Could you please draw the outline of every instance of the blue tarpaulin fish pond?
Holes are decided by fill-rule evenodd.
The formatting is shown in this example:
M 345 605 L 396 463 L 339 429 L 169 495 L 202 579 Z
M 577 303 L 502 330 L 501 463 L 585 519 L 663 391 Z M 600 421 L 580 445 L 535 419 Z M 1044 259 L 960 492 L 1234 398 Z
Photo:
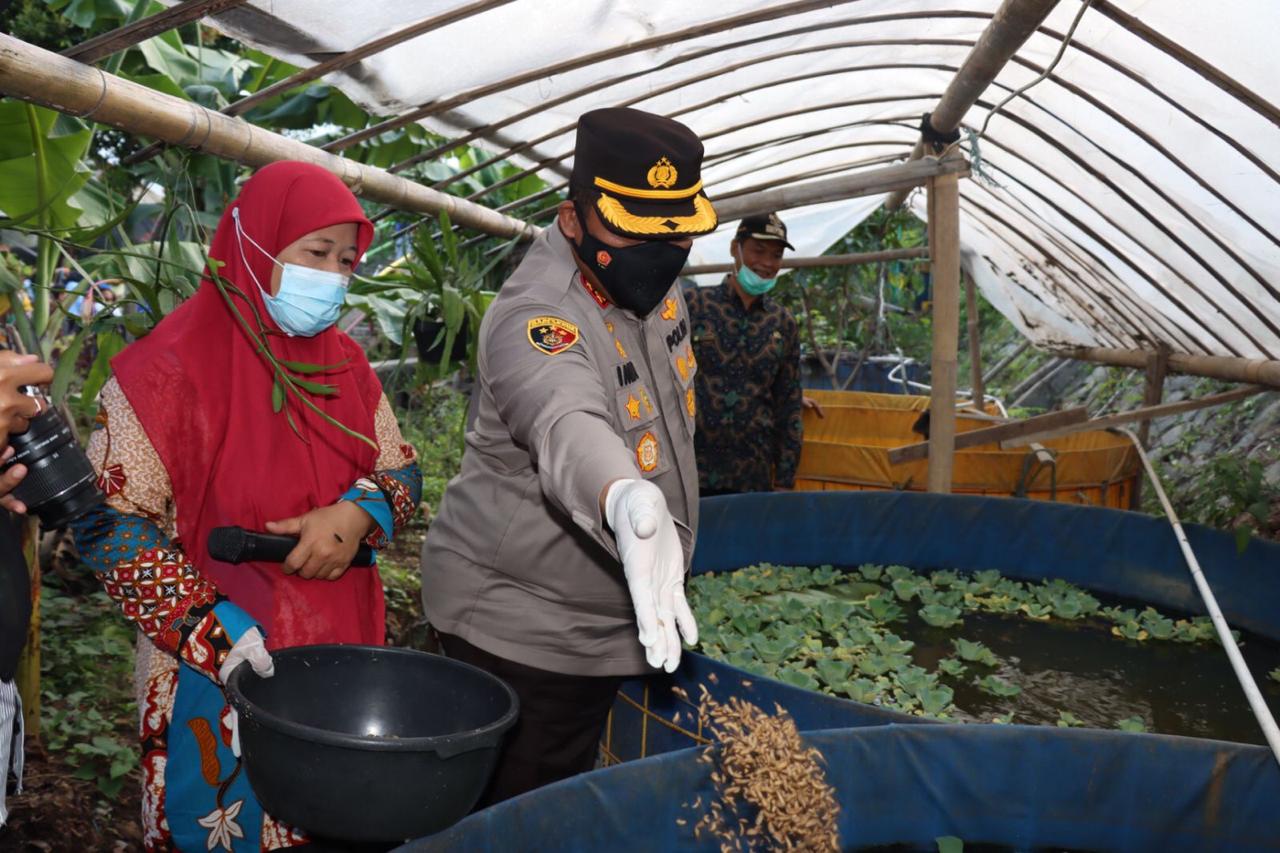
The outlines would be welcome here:
M 685 804 L 707 804 L 713 794 L 708 765 L 697 762 L 694 746 L 704 741 L 691 705 L 674 691 L 708 686 L 720 702 L 738 695 L 769 711 L 781 704 L 823 754 L 841 806 L 840 841 L 844 849 L 880 848 L 933 850 L 940 835 L 1008 850 L 1280 850 L 1280 768 L 1267 748 L 1218 740 L 1086 729 L 938 723 L 784 684 L 690 653 L 675 676 L 628 681 L 614 708 L 602 745 L 609 760 L 624 763 L 561 783 L 471 816 L 447 832 L 412 845 L 413 850 L 716 850 L 715 841 L 694 839 L 692 827 L 702 815 Z M 1205 613 L 1168 522 L 1136 513 L 1020 500 L 899 493 L 854 492 L 745 495 L 704 500 L 694 573 L 729 571 L 756 563 L 852 566 L 871 563 L 972 572 L 989 568 L 1020 580 L 1063 579 L 1092 591 L 1191 615 Z M 1268 640 L 1280 640 L 1280 546 L 1255 540 L 1240 552 L 1232 536 L 1189 525 L 1190 540 L 1231 626 Z

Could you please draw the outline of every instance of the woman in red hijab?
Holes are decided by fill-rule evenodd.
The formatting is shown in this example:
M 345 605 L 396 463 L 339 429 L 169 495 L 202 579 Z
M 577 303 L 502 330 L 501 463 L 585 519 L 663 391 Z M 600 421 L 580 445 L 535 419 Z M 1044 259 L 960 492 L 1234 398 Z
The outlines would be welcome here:
M 197 293 L 113 361 L 114 376 L 101 391 L 98 424 L 88 447 L 107 497 L 105 506 L 74 524 L 79 551 L 140 633 L 137 664 L 142 737 L 144 843 L 148 850 L 271 850 L 304 844 L 305 837 L 262 812 L 241 771 L 221 683 L 245 659 L 261 676 L 271 675 L 270 649 L 314 643 L 384 643 L 384 600 L 377 568 L 348 568 L 361 541 L 382 548 L 414 512 L 421 494 L 421 473 L 363 351 L 335 325 L 348 279 L 372 239 L 373 229 L 353 195 L 337 177 L 314 165 L 282 161 L 257 171 L 223 215 L 210 248 L 210 268 Z M 284 564 L 223 564 L 207 557 L 206 542 L 212 528 L 228 525 L 295 536 L 301 540 Z M 293 386 L 305 401 L 282 387 L 293 379 L 309 384 Z M 259 349 L 268 346 L 278 368 Z

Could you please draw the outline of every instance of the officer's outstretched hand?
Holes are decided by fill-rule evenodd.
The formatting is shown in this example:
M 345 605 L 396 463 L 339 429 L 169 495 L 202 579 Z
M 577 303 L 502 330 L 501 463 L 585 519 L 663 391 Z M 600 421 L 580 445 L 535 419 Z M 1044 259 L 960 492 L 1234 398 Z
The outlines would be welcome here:
M 697 626 L 684 594 L 684 557 L 678 534 L 661 490 L 647 480 L 623 479 L 610 484 L 605 497 L 605 517 L 615 536 L 624 572 L 635 609 L 640 641 L 650 665 L 673 673 L 679 664 L 682 638 L 691 645 L 697 642 Z

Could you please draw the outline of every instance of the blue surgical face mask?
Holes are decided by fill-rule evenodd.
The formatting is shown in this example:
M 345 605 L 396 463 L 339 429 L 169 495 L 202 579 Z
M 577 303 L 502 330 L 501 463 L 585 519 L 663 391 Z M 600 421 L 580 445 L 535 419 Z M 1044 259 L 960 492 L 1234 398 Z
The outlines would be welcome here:
M 344 304 L 349 277 L 338 273 L 290 263 L 281 264 L 244 232 L 239 219 L 239 208 L 232 210 L 241 254 L 250 275 L 258 286 L 269 314 L 280 328 L 289 336 L 312 337 L 321 333 L 336 323 Z M 245 256 L 242 238 L 269 257 L 282 271 L 279 291 L 274 295 L 270 294 L 256 278 Z
M 739 260 L 735 273 L 738 282 L 745 292 L 752 296 L 760 296 L 772 290 L 777 281 L 777 277 L 764 279 Z

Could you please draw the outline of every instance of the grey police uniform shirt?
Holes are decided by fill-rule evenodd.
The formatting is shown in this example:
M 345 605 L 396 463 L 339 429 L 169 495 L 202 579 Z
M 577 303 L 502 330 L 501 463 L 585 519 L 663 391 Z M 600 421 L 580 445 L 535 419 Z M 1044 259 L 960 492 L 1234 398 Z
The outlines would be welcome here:
M 449 483 L 422 550 L 422 598 L 431 625 L 498 656 L 538 669 L 577 675 L 632 675 L 650 671 L 638 639 L 634 611 L 612 533 L 600 513 L 599 496 L 609 482 L 623 478 L 645 478 L 661 488 L 680 535 L 687 569 L 697 528 L 698 486 L 693 437 L 695 416 L 694 364 L 687 309 L 676 285 L 645 321 L 596 297 L 580 275 L 567 240 L 554 224 L 539 236 L 489 309 L 481 326 L 475 413 L 459 475 Z

